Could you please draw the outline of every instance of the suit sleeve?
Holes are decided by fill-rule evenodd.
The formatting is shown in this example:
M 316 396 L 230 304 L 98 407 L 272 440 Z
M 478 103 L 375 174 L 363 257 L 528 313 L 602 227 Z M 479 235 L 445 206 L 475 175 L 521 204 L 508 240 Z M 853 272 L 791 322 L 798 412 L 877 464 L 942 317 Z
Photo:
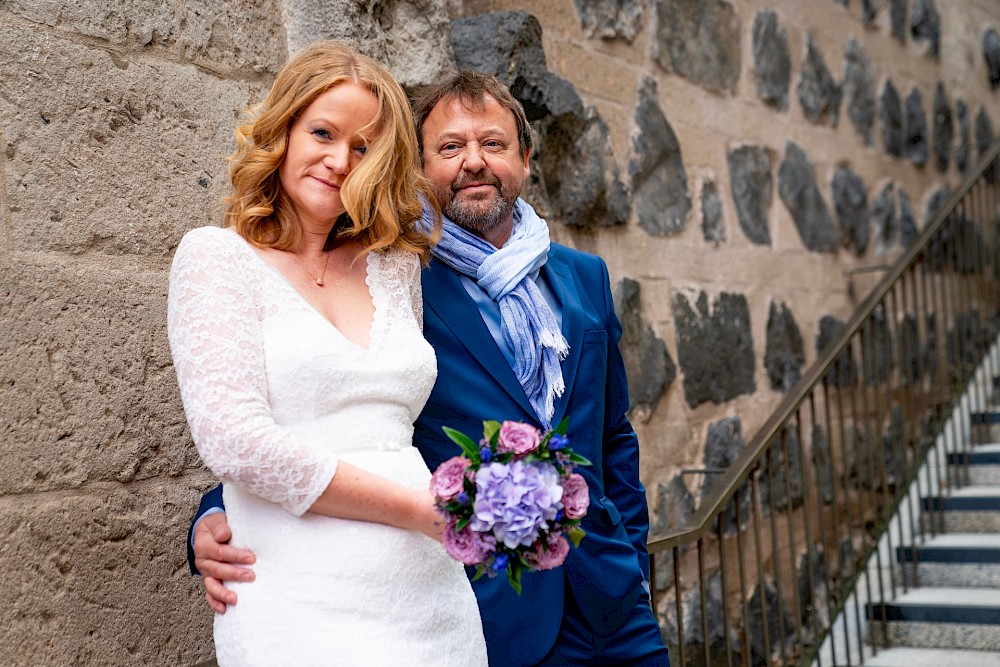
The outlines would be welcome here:
M 626 415 L 629 405 L 627 379 L 619 344 L 622 333 L 622 326 L 614 311 L 608 271 L 604 261 L 600 260 L 604 306 L 603 316 L 609 335 L 609 341 L 603 443 L 603 462 L 605 494 L 614 504 L 619 511 L 631 542 L 636 550 L 644 578 L 649 580 L 649 559 L 646 545 L 649 526 L 648 510 L 645 491 L 639 475 L 639 445 L 637 436 Z
M 215 487 L 204 494 L 201 499 L 198 509 L 189 528 L 187 536 L 187 554 L 189 566 L 192 574 L 200 576 L 200 572 L 195 565 L 193 547 L 193 535 L 195 527 L 200 520 L 209 513 L 220 510 L 225 511 L 223 500 L 222 485 L 220 484 Z

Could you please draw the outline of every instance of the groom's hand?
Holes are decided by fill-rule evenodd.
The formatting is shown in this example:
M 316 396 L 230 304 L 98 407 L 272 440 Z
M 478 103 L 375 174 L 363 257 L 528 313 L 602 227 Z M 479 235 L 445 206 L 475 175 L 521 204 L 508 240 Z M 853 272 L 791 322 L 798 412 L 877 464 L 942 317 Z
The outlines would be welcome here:
M 225 513 L 215 513 L 202 518 L 195 529 L 193 540 L 193 549 L 195 556 L 195 565 L 201 573 L 206 590 L 206 602 L 217 613 L 224 614 L 228 605 L 236 605 L 237 595 L 223 586 L 226 581 L 253 581 L 255 576 L 252 570 L 245 566 L 255 563 L 254 553 L 247 549 L 232 547 L 228 543 L 232 536 Z

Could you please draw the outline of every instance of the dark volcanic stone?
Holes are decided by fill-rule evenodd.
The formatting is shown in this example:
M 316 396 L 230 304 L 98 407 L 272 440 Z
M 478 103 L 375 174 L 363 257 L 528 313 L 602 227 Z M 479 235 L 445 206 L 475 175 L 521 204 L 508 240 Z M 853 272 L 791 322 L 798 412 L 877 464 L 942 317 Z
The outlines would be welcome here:
M 978 153 L 978 157 L 981 159 L 988 149 L 993 140 L 993 133 L 992 122 L 984 107 L 981 106 L 977 115 L 975 122 L 975 136 Z
M 827 376 L 827 381 L 832 387 L 844 388 L 852 386 L 856 381 L 858 374 L 857 367 L 852 349 L 848 348 L 842 351 L 828 371 Z M 827 346 L 831 345 L 840 334 L 845 326 L 844 322 L 830 315 L 826 315 L 819 321 L 819 330 L 816 340 L 817 353 L 821 356 L 825 353 Z
M 640 85 L 639 99 L 635 114 L 636 131 L 632 139 L 633 156 L 629 164 L 629 173 L 632 183 L 636 213 L 640 226 L 648 233 L 655 236 L 664 236 L 683 230 L 691 204 L 687 189 L 687 177 L 678 140 L 659 105 L 655 80 L 647 76 Z
M 858 256 L 862 256 L 867 248 L 870 234 L 869 214 L 866 189 L 861 177 L 846 167 L 842 166 L 836 169 L 831 186 L 832 197 L 842 235 L 842 243 L 844 247 L 852 248 Z
M 839 246 L 840 236 L 834 227 L 829 212 L 817 186 L 812 166 L 804 152 L 794 142 L 788 141 L 785 148 L 785 155 L 778 171 L 778 188 L 780 197 L 791 214 L 797 230 L 806 248 L 815 252 L 835 252 Z
M 686 664 L 692 667 L 709 667 L 726 663 L 726 655 L 738 654 L 738 647 L 732 638 L 727 652 L 725 637 L 735 638 L 739 635 L 733 627 L 726 629 L 726 604 L 723 597 L 722 577 L 718 571 L 706 578 L 704 592 L 697 583 L 680 595 L 680 604 L 683 623 L 679 623 L 677 617 L 677 605 L 673 603 L 674 597 L 670 594 L 671 604 L 667 605 L 660 618 L 663 625 L 663 637 L 671 656 L 680 655 L 679 643 L 683 640 Z M 703 627 L 708 627 L 708 665 L 704 657 L 706 649 Z M 683 638 L 679 636 L 683 626 Z
M 951 109 L 942 83 L 939 81 L 935 89 L 933 123 L 933 143 L 936 165 L 939 171 L 944 172 L 948 168 L 954 131 Z
M 709 311 L 708 295 L 702 292 L 693 308 L 684 294 L 676 294 L 672 306 L 677 342 L 678 362 L 684 378 L 685 397 L 690 407 L 694 408 L 705 402 L 723 403 L 739 395 L 753 393 L 756 388 L 754 377 L 754 357 L 748 305 L 745 296 L 736 294 L 721 293 Z M 726 350 L 726 354 L 720 354 L 719 350 Z
M 967 106 L 963 100 L 957 99 L 955 106 L 955 114 L 958 126 L 958 142 L 955 151 L 955 158 L 956 166 L 961 173 L 966 173 L 970 165 L 971 127 Z
M 884 0 L 861 0 L 862 15 L 863 21 L 866 26 L 871 26 L 874 22 L 877 16 L 878 12 L 884 4 Z
M 621 181 L 618 166 L 612 153 L 607 125 L 594 108 L 588 106 L 582 119 L 567 113 L 558 117 L 547 117 L 535 123 L 539 137 L 539 146 L 536 155 L 542 168 L 546 193 L 554 214 L 566 224 L 575 227 L 608 227 L 627 223 L 631 206 L 630 193 Z
M 801 554 L 796 568 L 799 609 L 799 620 L 804 628 L 829 627 L 829 603 L 830 599 L 829 582 L 830 582 L 824 548 L 821 542 L 816 542 L 805 552 Z
M 984 32 L 983 39 L 983 54 L 986 65 L 991 88 L 995 89 L 1000 86 L 1000 35 L 995 28 L 989 28 Z
M 560 116 L 567 113 L 582 118 L 583 105 L 574 87 L 567 81 L 548 71 L 542 44 L 542 29 L 536 18 L 526 12 L 514 11 L 502 11 L 453 20 L 451 24 L 451 42 L 457 66 L 492 74 L 509 87 L 512 93 L 523 105 L 530 122 L 548 116 Z
M 893 193 L 893 186 L 891 182 L 884 186 L 874 200 L 872 206 L 872 219 L 875 241 L 875 252 L 877 256 L 883 256 L 894 243 L 898 232 L 897 226 L 895 204 Z
M 922 97 L 920 91 L 914 87 L 905 102 L 906 124 L 906 133 L 905 156 L 917 165 L 924 165 L 928 158 L 927 120 L 922 104 Z
M 643 4 L 637 0 L 573 0 L 584 32 L 590 38 L 597 36 L 607 40 L 622 38 L 629 42 L 633 40 L 639 29 L 642 14 Z
M 657 483 L 657 498 L 651 514 L 650 538 L 662 536 L 682 527 L 695 509 L 694 497 L 683 482 L 683 474 L 677 473 L 669 483 L 661 481 Z M 673 581 L 673 560 L 671 551 L 663 551 L 656 556 L 655 586 L 657 591 L 661 592 L 671 588 Z M 682 555 L 688 548 L 682 546 L 679 551 Z
M 777 14 L 770 10 L 763 10 L 756 14 L 753 27 L 754 73 L 756 91 L 761 100 L 782 110 L 788 109 L 788 92 L 790 84 L 791 63 L 787 32 L 778 25 Z
M 901 376 L 904 383 L 908 384 L 919 381 L 922 376 L 922 352 L 917 318 L 912 313 L 905 313 L 900 328 L 900 354 L 902 361 Z
M 756 586 L 748 604 L 750 637 L 751 665 L 767 665 L 776 663 L 775 655 L 780 659 L 781 647 L 795 631 L 796 625 L 790 612 L 770 579 L 765 579 L 762 586 Z M 771 645 L 764 646 L 765 636 Z M 760 593 L 763 586 L 763 595 Z M 764 628 L 766 622 L 766 633 Z
M 901 43 L 905 44 L 906 38 L 906 26 L 907 0 L 889 0 L 891 32 L 894 37 Z
M 722 204 L 715 181 L 706 180 L 702 186 L 701 199 L 701 206 L 703 218 L 702 223 L 702 230 L 705 241 L 718 245 L 726 240 L 726 231 L 722 216 Z
M 654 0 L 655 30 L 653 48 L 654 59 L 666 70 L 675 72 L 706 88 L 713 90 L 734 92 L 740 73 L 740 29 L 738 16 L 732 4 L 724 0 Z
M 885 151 L 890 155 L 898 157 L 902 156 L 903 143 L 902 110 L 900 98 L 890 79 L 887 79 L 880 98 L 881 104 L 880 116 L 882 127 L 882 138 Z
M 926 41 L 928 53 L 936 58 L 939 58 L 940 44 L 940 17 L 934 4 L 934 0 L 914 0 L 911 18 L 911 33 L 915 41 Z
M 837 125 L 839 117 L 839 108 L 842 95 L 841 87 L 836 83 L 825 63 L 823 56 L 810 35 L 808 38 L 806 59 L 802 66 L 802 72 L 797 88 L 798 97 L 806 117 L 813 123 L 830 122 L 833 126 Z
M 884 311 L 880 305 L 874 311 L 868 321 L 863 327 L 862 349 L 863 371 L 864 377 L 869 385 L 884 382 L 889 378 L 895 365 L 893 354 L 893 342 L 890 324 L 887 319 Z
M 821 498 L 824 503 L 833 503 L 833 489 L 834 479 L 832 455 L 826 431 L 821 424 L 817 423 L 813 428 L 811 451 L 814 469 L 816 473 Z
M 845 52 L 844 79 L 844 94 L 848 117 L 867 145 L 873 145 L 873 131 L 876 107 L 875 90 L 875 83 L 870 61 L 857 41 L 852 37 L 848 42 Z
M 741 422 L 738 416 L 728 417 L 709 425 L 707 433 L 703 457 L 704 467 L 706 471 L 701 490 L 701 496 L 703 502 L 716 482 L 738 457 L 746 445 L 741 432 Z M 736 511 L 735 498 L 721 515 L 723 529 L 727 534 L 736 530 Z M 739 495 L 741 525 L 745 525 L 748 518 L 751 498 L 745 485 Z
M 803 499 L 803 487 L 801 471 L 802 455 L 800 444 L 796 429 L 792 424 L 786 424 L 771 442 L 759 482 L 763 508 L 769 513 L 772 509 L 780 512 L 788 507 L 790 498 L 792 508 L 801 506 Z
M 908 248 L 916 238 L 918 232 L 915 217 L 913 213 L 908 194 L 900 187 L 898 191 L 899 207 L 899 215 L 900 243 L 904 248 Z
M 749 240 L 753 243 L 761 245 L 770 245 L 771 241 L 769 231 L 769 214 L 772 198 L 773 179 L 770 153 L 765 147 L 757 145 L 746 145 L 733 149 L 728 153 L 727 158 L 731 181 L 731 190 L 739 224 Z
M 927 201 L 923 222 L 923 227 L 925 227 L 930 223 L 945 204 L 949 196 L 948 188 L 945 186 L 938 186 L 930 196 Z
M 772 388 L 786 393 L 800 378 L 805 359 L 801 334 L 792 314 L 785 304 L 771 302 L 766 334 L 766 347 L 764 365 Z
M 638 405 L 650 411 L 655 409 L 662 395 L 676 377 L 676 368 L 662 340 L 657 337 L 651 326 L 642 314 L 639 283 L 625 277 L 617 285 L 614 296 L 615 310 L 622 324 L 622 335 L 620 345 L 627 373 L 630 402 L 630 409 Z

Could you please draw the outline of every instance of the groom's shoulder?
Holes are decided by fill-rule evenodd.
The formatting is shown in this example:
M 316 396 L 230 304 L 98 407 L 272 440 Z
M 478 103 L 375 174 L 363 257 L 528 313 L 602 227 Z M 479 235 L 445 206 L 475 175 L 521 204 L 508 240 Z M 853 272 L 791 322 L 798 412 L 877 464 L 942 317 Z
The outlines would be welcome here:
M 597 255 L 578 250 L 558 243 L 552 243 L 550 247 L 550 257 L 571 265 L 582 271 L 595 271 L 604 272 L 605 261 Z

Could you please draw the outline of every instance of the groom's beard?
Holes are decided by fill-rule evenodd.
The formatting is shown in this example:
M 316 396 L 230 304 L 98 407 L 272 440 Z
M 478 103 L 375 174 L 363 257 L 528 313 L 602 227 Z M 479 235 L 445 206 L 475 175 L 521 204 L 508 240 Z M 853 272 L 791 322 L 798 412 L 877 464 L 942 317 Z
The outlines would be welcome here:
M 450 187 L 450 198 L 442 211 L 450 220 L 464 229 L 481 237 L 505 220 L 509 219 L 519 193 L 505 190 L 503 183 L 489 169 L 485 168 L 476 174 L 460 176 Z M 495 192 L 486 200 L 471 201 L 457 199 L 456 194 L 461 188 L 473 183 L 484 183 L 494 186 Z

